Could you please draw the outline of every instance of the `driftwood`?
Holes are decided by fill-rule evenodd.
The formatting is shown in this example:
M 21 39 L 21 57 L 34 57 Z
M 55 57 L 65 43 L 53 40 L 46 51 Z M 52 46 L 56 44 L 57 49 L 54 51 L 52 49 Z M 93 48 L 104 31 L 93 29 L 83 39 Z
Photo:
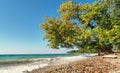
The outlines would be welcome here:
M 101 57 L 106 58 L 112 58 L 116 59 L 117 57 L 117 55 L 105 55 Z

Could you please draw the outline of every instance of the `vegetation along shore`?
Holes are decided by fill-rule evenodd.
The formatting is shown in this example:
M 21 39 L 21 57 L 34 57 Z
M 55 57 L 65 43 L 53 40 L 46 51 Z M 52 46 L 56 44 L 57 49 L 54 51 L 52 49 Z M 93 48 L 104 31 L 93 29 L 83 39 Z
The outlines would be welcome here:
M 99 0 L 91 4 L 79 4 L 78 2 L 74 2 L 70 0 L 70 1 L 62 3 L 58 11 L 60 15 L 60 17 L 58 18 L 46 18 L 44 23 L 40 25 L 42 26 L 41 27 L 45 32 L 45 33 L 44 39 L 47 39 L 49 41 L 48 46 L 53 49 L 67 48 L 71 48 L 74 50 L 67 51 L 69 52 L 67 53 L 98 53 L 99 56 L 94 57 L 78 61 L 73 62 L 68 64 L 51 66 L 43 67 L 45 68 L 36 69 L 30 72 L 28 71 L 25 72 L 28 73 L 120 73 L 119 69 L 120 67 L 119 54 L 117 54 L 117 59 L 111 58 L 114 56 L 105 56 L 108 58 L 104 58 L 100 55 L 112 54 L 116 54 L 115 52 L 116 50 L 120 50 L 120 10 L 120 0 Z M 75 50 L 73 48 L 77 48 L 79 49 Z

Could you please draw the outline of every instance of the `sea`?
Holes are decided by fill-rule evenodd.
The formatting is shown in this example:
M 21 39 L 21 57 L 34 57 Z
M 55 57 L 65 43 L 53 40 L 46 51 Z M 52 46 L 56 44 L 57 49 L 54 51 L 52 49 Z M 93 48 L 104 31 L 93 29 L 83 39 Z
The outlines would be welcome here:
M 97 55 L 95 54 L 0 54 L 0 73 L 23 73 L 25 71 L 32 71 L 33 69 L 42 68 L 46 66 L 56 65 L 63 64 L 64 64 L 75 61 L 88 58 Z

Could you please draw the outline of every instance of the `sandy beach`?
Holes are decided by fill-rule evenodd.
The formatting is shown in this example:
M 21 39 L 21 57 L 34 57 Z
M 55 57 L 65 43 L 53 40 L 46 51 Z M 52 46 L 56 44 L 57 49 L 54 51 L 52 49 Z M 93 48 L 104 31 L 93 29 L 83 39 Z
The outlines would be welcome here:
M 120 58 L 118 53 L 118 57 L 117 59 L 109 58 L 104 58 L 103 60 L 102 56 L 97 56 L 90 58 L 84 59 L 77 61 L 71 62 L 67 64 L 54 65 L 52 66 L 47 66 L 43 68 L 35 69 L 31 71 L 24 71 L 24 73 L 120 73 Z

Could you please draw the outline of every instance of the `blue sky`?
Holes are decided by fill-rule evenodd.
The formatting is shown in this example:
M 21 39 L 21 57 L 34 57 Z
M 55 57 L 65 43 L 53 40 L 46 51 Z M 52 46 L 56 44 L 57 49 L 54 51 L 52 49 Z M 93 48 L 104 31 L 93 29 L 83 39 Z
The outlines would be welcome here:
M 62 2 L 69 1 L 67 0 L 0 0 L 0 54 L 22 54 L 26 53 L 27 54 L 31 53 L 33 54 L 38 53 L 42 54 L 43 53 L 64 53 L 68 50 L 66 49 L 54 50 L 50 49 L 46 46 L 48 42 L 44 40 L 43 39 L 44 33 L 40 28 L 40 24 L 43 23 L 44 23 L 44 17 L 59 17 L 59 13 L 58 15 L 57 11 L 59 7 Z M 95 1 L 93 0 L 74 0 L 72 1 L 76 1 L 80 3 L 91 3 Z

